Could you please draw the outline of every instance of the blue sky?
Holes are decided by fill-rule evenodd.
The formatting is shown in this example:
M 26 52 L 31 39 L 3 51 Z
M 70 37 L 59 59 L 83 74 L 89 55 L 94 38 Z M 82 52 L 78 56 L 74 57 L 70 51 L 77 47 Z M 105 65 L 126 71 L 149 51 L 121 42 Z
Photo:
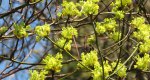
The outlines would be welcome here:
M 2 80 L 17 80 L 15 79 L 22 80 L 28 80 L 29 77 L 28 70 L 24 70 L 24 71 L 17 72 L 17 73 L 10 76 Z M 8 11 L 9 11 L 9 6 L 10 8 L 9 4 L 9 0 L 2 0 L 2 3 L 0 7 L 0 14 L 4 13 Z M 46 45 L 45 41 L 43 40 L 38 43 L 36 45 L 34 49 L 37 50 L 41 51 L 41 53 L 44 49 L 41 45 L 41 44 Z M 10 61 L 4 61 L 0 63 L 0 72 L 3 70 Z M 37 61 L 37 59 L 36 59 L 37 57 L 30 57 L 25 61 L 28 62 L 33 63 Z M 15 13 L 13 17 L 15 22 L 16 21 L 19 19 L 20 19 L 21 15 L 17 13 Z M 37 20 L 35 21 L 31 24 L 30 25 L 33 29 L 38 24 L 41 22 Z M 12 6 L 13 6 L 13 8 L 17 7 L 21 5 L 23 4 L 21 4 L 18 2 L 17 2 L 14 0 L 15 1 Z M 11 48 L 10 44 L 12 44 L 12 41 L 11 40 L 7 40 L 5 45 L 6 45 Z M 1 27 L 4 22 L 4 20 L 2 19 L 0 19 L 0 25 Z M 31 10 L 29 11 L 28 12 L 28 16 L 32 15 L 30 13 L 30 12 L 31 11 L 34 9 L 29 9 Z M 2 48 L 7 50 L 5 51 L 9 51 L 7 47 Z M 1 45 L 3 44 L 0 42 L 0 50 L 2 49 Z M 27 43 L 30 39 L 28 38 L 26 38 Z M 23 42 L 20 40 L 19 43 L 20 44 Z M 40 5 L 36 5 L 39 6 L 42 8 L 43 4 L 42 6 Z M 7 71 L 11 70 L 11 68 L 7 70 Z M 18 51 L 17 51 L 16 54 L 20 52 Z M 15 23 L 13 22 L 9 24 Z M 2 54 L 1 50 L 0 53 L 1 54 Z M 29 52 L 27 51 L 26 51 L 27 53 Z M 33 46 L 32 44 L 31 47 Z M 53 8 L 52 10 L 54 10 Z M 14 68 L 13 66 L 12 68 Z

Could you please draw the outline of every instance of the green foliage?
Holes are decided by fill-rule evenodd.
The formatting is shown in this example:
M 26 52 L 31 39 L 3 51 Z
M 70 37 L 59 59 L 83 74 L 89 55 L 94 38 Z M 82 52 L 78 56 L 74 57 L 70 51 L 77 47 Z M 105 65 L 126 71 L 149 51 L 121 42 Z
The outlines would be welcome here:
M 44 70 L 43 70 L 39 72 L 35 70 L 31 71 L 30 72 L 30 79 L 28 80 L 45 80 L 45 74 L 49 73 L 48 72 Z
M 56 72 L 60 72 L 62 67 L 62 63 L 61 65 L 62 61 L 62 59 L 63 57 L 61 53 L 57 53 L 55 57 L 53 57 L 53 56 L 49 54 L 44 60 L 43 58 L 43 62 L 47 65 L 45 65 L 44 69 L 49 70 L 55 71 Z
M 30 26 L 29 25 L 25 27 L 25 24 L 23 22 L 19 24 L 14 23 L 13 27 L 14 25 L 14 31 L 13 32 L 16 37 L 20 39 L 28 36 L 27 30 L 31 29 L 30 28 Z
M 140 57 L 139 54 L 136 58 L 137 62 L 136 61 L 136 65 L 134 65 L 134 67 L 140 69 L 144 71 L 147 71 L 149 66 L 150 61 L 150 57 L 149 54 L 145 53 L 143 57 Z
M 68 39 L 72 39 L 74 35 L 76 38 L 78 36 L 78 32 L 77 31 L 75 27 L 74 29 L 71 25 L 70 27 L 63 27 L 62 29 L 62 33 L 61 33 L 63 37 L 67 38 Z

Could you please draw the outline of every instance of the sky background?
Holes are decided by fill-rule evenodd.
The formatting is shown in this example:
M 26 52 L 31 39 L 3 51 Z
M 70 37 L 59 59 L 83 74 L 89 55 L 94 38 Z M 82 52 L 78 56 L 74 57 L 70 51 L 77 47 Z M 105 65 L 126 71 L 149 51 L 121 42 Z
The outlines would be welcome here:
M 29 77 L 28 70 L 21 70 L 23 71 L 17 72 L 17 73 L 10 76 L 2 80 L 17 80 L 15 79 L 20 80 L 28 80 Z M 9 4 L 9 0 L 2 0 L 2 2 L 0 6 L 0 14 L 4 13 L 8 11 L 9 11 L 10 6 Z M 43 40 L 40 41 L 40 42 L 35 45 L 34 50 L 37 50 L 43 52 L 44 48 L 40 45 L 43 44 L 41 45 L 46 45 L 46 42 Z M 37 61 L 37 57 L 38 56 L 34 55 L 30 57 L 25 61 L 28 62 L 33 63 Z M 0 63 L 0 72 L 3 70 L 10 61 L 4 61 Z M 16 13 L 14 14 L 13 15 L 14 21 L 11 22 L 10 24 L 11 24 L 20 19 L 21 15 L 21 14 Z M 14 8 L 19 6 L 23 4 L 24 3 L 17 2 L 16 0 L 12 0 L 14 1 L 12 7 Z M 31 24 L 29 25 L 33 28 L 41 23 L 42 24 L 40 21 L 37 20 L 35 21 Z M 0 54 L 2 54 L 2 49 L 5 49 L 6 53 L 10 53 L 6 51 L 10 51 L 6 49 L 8 49 L 8 48 L 4 46 L 4 48 L 2 48 L 3 43 L 1 41 L 0 44 Z M 13 41 L 11 40 L 7 40 L 5 45 L 6 45 L 11 48 L 11 47 L 10 43 L 11 45 Z M 42 3 L 38 4 L 37 3 L 37 7 L 40 7 L 42 9 L 43 6 L 44 8 L 44 4 L 40 4 Z M 32 13 L 33 9 L 30 9 L 28 12 L 28 16 L 31 16 L 31 11 Z M 0 19 L 0 26 L 2 26 L 4 22 L 4 20 L 2 19 Z M 28 42 L 30 40 L 30 36 L 29 38 L 26 38 L 26 42 Z M 12 69 L 10 67 L 6 72 Z M 25 50 L 25 52 L 29 53 L 29 51 Z M 54 10 L 54 9 L 51 10 L 53 14 Z M 20 44 L 23 42 L 21 41 L 18 43 Z M 33 44 L 31 44 L 31 49 L 33 46 Z M 15 54 L 19 53 L 18 50 Z M 26 66 L 21 66 L 24 67 Z M 14 68 L 13 66 L 12 68 Z M 19 50 L 19 47 L 18 48 Z

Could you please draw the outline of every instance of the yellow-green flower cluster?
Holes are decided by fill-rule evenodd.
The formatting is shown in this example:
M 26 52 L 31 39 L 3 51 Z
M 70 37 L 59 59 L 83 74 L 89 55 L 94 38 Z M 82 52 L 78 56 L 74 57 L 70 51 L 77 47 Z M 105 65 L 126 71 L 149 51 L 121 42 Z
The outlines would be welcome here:
M 92 73 L 93 80 L 102 80 L 102 68 L 99 63 L 95 63 L 94 66 L 94 70 L 90 73 Z
M 92 69 L 91 73 L 93 78 L 93 80 L 104 80 L 102 79 L 103 77 L 103 72 L 102 67 L 99 62 L 98 60 L 97 53 L 95 50 L 94 50 L 89 53 L 85 53 L 87 54 L 83 53 L 81 55 L 81 63 L 84 65 L 82 65 L 78 63 L 78 67 L 82 68 L 80 69 L 85 69 L 85 67 L 83 66 L 87 66 L 87 67 Z M 117 63 L 116 62 L 112 62 L 111 65 L 107 62 L 109 61 L 103 61 L 103 65 L 105 78 L 107 78 L 112 70 L 116 65 Z M 125 65 L 119 62 L 119 63 L 116 69 L 116 73 L 114 74 L 116 74 L 120 77 L 125 77 L 127 73 L 126 74 L 127 69 Z
M 28 80 L 45 80 L 45 76 L 48 72 L 44 70 L 43 70 L 39 72 L 35 70 L 31 71 L 30 72 L 30 79 Z
M 96 25 L 96 31 L 98 34 L 102 34 L 106 32 L 106 27 L 101 24 L 102 23 L 97 22 Z
M 116 19 L 110 18 L 106 18 L 105 17 L 104 22 L 96 22 L 96 32 L 99 34 L 104 34 L 106 31 L 109 32 L 109 37 L 115 41 L 118 41 L 121 37 L 121 33 L 116 31 L 115 32 L 117 24 L 115 20 Z M 93 40 L 95 39 L 93 38 L 92 38 Z
M 120 62 L 119 61 L 117 68 L 114 70 L 117 70 L 116 74 L 120 77 L 124 77 L 128 74 L 126 73 L 127 69 L 126 66 Z M 111 63 L 113 69 L 115 67 L 117 63 L 116 62 L 112 62 L 114 63 Z
M 44 37 L 49 35 L 50 33 L 50 28 L 49 24 L 47 24 L 40 26 L 36 26 L 35 31 L 35 33 L 39 36 Z
M 113 7 L 112 7 L 112 12 L 114 12 L 115 13 L 115 16 L 117 19 L 123 19 L 124 18 L 124 11 L 127 12 L 124 10 L 125 7 L 128 7 L 127 5 L 129 4 L 130 5 L 132 3 L 132 0 L 115 0 L 115 2 L 112 2 L 112 5 Z M 120 8 L 123 8 L 120 10 Z M 124 10 L 124 11 L 123 10 Z
M 135 31 L 133 34 L 133 36 L 139 40 L 144 40 L 145 41 L 149 39 L 150 35 L 150 27 L 149 29 L 150 26 L 146 25 L 147 24 L 143 24 L 139 26 L 141 27 L 138 28 L 138 31 Z
M 88 67 L 92 67 L 90 68 L 94 67 L 94 64 L 98 62 L 97 51 L 93 50 L 95 51 L 90 51 L 90 53 L 85 53 L 87 54 L 83 53 L 81 55 L 81 61 L 82 59 L 81 63 Z M 81 64 L 78 63 L 78 65 L 79 67 L 84 68 Z
M 120 40 L 121 36 L 121 33 L 119 32 L 114 32 L 110 33 L 109 37 L 115 41 L 115 42 L 119 40 Z
M 62 61 L 62 57 L 63 58 L 62 54 L 59 53 L 58 52 L 54 58 L 52 55 L 48 55 L 44 60 L 43 58 L 43 62 L 47 65 L 45 65 L 44 69 L 49 70 L 55 71 L 56 72 L 60 72 L 62 67 L 62 63 L 61 65 Z
M 106 32 L 107 31 L 114 31 L 117 25 L 115 20 L 112 18 L 106 18 L 105 17 L 104 22 L 99 23 L 98 21 L 96 24 L 96 31 L 98 34 L 102 34 Z
M 63 5 L 62 15 L 68 15 L 72 16 L 79 15 L 81 14 L 77 8 L 77 5 L 73 2 L 71 2 L 63 1 L 62 7 Z
M 150 48 L 150 40 L 146 40 L 145 42 L 139 42 L 141 43 L 139 47 L 140 52 L 145 53 L 145 52 L 149 52 Z
M 64 48 L 65 50 L 69 50 L 70 51 L 71 50 L 71 46 L 72 40 L 68 40 L 67 42 L 67 40 L 63 38 L 59 38 L 56 43 L 60 48 Z
M 137 62 L 136 61 L 136 65 L 134 65 L 134 68 L 136 68 L 140 69 L 144 71 L 147 71 L 149 66 L 150 66 L 149 63 L 150 65 L 150 55 L 146 53 L 145 53 L 143 57 L 140 57 L 139 54 L 136 58 Z
M 80 4 L 82 8 L 81 11 L 84 15 L 90 15 L 88 14 L 97 15 L 98 13 L 98 11 L 99 7 L 97 3 L 95 3 L 99 1 L 96 0 L 89 0 L 85 1 L 80 1 Z
M 120 10 L 117 8 L 122 7 L 126 7 L 127 5 L 132 3 L 132 0 L 114 0 L 116 1 L 112 3 L 113 7 L 113 11 L 115 11 Z
M 3 26 L 1 27 L 0 28 L 0 35 L 6 32 L 8 29 L 9 28 Z
M 103 25 L 107 28 L 105 29 L 111 31 L 114 30 L 117 25 L 115 20 L 111 18 L 105 18 L 104 20 L 104 24 Z
M 78 36 L 78 32 L 77 31 L 75 27 L 74 29 L 71 25 L 70 27 L 64 27 L 63 26 L 61 35 L 66 38 L 68 39 L 72 39 L 74 35 L 75 36 L 77 37 Z
M 98 0 L 88 0 L 86 1 L 81 1 L 78 3 L 71 2 L 63 1 L 62 7 L 63 7 L 62 11 L 62 15 L 78 16 L 79 16 L 83 15 L 81 14 L 88 16 L 86 15 L 90 15 L 88 14 L 92 15 L 90 14 L 94 15 L 98 14 L 98 11 L 99 7 L 97 3 L 98 2 L 100 1 Z M 60 16 L 60 13 L 59 14 Z
M 145 23 L 145 19 L 142 17 L 136 17 L 138 18 L 134 18 L 131 22 L 133 28 L 136 29 L 137 29 L 137 30 L 133 32 L 133 37 L 135 37 L 138 41 L 142 42 L 141 43 L 139 50 L 140 48 L 140 52 L 144 53 L 149 51 L 150 49 L 150 41 L 149 43 L 150 39 L 149 41 L 150 35 L 150 25 L 146 24 Z
M 132 26 L 136 28 L 141 27 L 139 26 L 145 23 L 145 19 L 142 17 L 138 17 L 134 18 L 131 22 L 131 24 L 134 25 Z
M 52 55 L 48 54 L 50 55 L 46 56 L 45 60 L 44 58 L 43 60 L 44 65 L 45 63 L 44 70 L 42 70 L 39 72 L 35 70 L 31 71 L 30 70 L 31 77 L 30 75 L 30 80 L 45 80 L 45 79 L 46 76 L 44 75 L 48 74 L 48 71 L 60 72 L 62 67 L 62 63 L 61 65 L 62 61 L 62 57 L 63 58 L 62 54 L 59 53 L 58 52 L 54 58 Z
M 87 43 L 90 44 L 94 44 L 96 40 L 95 39 L 95 35 L 89 35 L 91 36 L 87 39 Z
M 102 79 L 103 73 L 102 75 L 103 71 L 102 73 L 102 68 L 99 63 L 95 63 L 97 64 L 94 64 L 94 70 L 92 71 L 93 79 L 94 80 L 104 80 Z M 103 62 L 104 66 L 104 70 L 105 78 L 109 76 L 109 72 L 113 71 L 112 70 L 111 66 L 108 64 L 108 61 L 104 61 L 106 62 Z
M 134 32 L 134 37 L 135 37 L 139 40 L 144 40 L 144 41 L 149 39 L 150 33 L 150 26 L 149 25 L 144 23 L 145 19 L 144 21 L 140 19 L 142 19 L 143 18 L 139 19 L 136 18 L 130 23 L 133 24 L 136 29 L 138 29 L 138 31 Z M 136 22 L 137 20 L 137 24 Z M 140 21 L 141 21 L 141 22 L 140 23 Z
M 14 29 L 13 32 L 16 37 L 20 39 L 28 36 L 27 30 L 31 27 L 28 25 L 28 27 L 27 25 L 25 29 L 25 24 L 23 23 L 18 24 L 14 23 L 13 27 L 14 25 Z
M 49 24 L 45 24 L 41 26 L 36 26 L 35 31 L 36 35 L 37 33 L 36 40 L 38 41 L 42 38 L 48 36 L 50 33 L 50 28 Z
M 119 11 L 114 11 L 115 15 L 116 18 L 119 19 L 123 19 L 124 17 L 124 11 L 121 11 L 117 10 Z

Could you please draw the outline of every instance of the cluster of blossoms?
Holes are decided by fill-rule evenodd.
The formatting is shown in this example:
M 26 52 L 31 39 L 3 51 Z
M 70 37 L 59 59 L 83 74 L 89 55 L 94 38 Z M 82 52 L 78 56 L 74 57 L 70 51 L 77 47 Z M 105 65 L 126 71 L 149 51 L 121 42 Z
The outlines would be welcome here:
M 47 73 L 48 75 L 48 71 L 60 72 L 62 67 L 62 59 L 63 57 L 61 53 L 57 53 L 55 57 L 51 56 L 53 55 L 49 55 L 44 59 L 43 60 L 44 65 L 45 64 L 44 68 L 45 69 L 39 72 L 35 70 L 31 71 L 30 70 L 31 75 L 30 80 L 45 80 L 46 76 Z
M 31 71 L 30 72 L 30 76 L 31 74 L 30 80 L 45 80 L 45 77 L 47 76 L 45 76 L 48 72 L 44 70 L 40 72 L 39 72 L 35 70 Z
M 145 71 L 150 70 L 148 68 L 150 67 L 149 62 L 150 64 L 150 55 L 146 53 L 145 53 L 143 57 L 140 57 L 139 54 L 136 58 L 137 62 L 136 61 L 136 65 L 134 65 L 134 67 L 142 70 Z
M 99 14 L 98 13 L 98 11 L 99 7 L 97 3 L 100 1 L 98 0 L 89 0 L 85 1 L 81 0 L 80 2 L 76 4 L 77 3 L 64 1 L 62 4 L 63 10 L 62 9 L 62 14 L 63 16 L 67 15 L 74 16 L 80 16 L 85 15 L 86 16 L 90 14 L 95 15 Z M 92 7 L 94 8 L 91 8 Z M 60 13 L 59 14 L 60 16 Z
M 138 18 L 134 18 L 131 23 L 132 24 L 134 29 L 138 29 L 137 30 L 133 32 L 133 37 L 135 37 L 139 42 L 140 40 L 141 45 L 140 46 L 140 51 L 141 53 L 145 53 L 149 51 L 150 49 L 150 44 L 149 46 L 150 42 L 149 43 L 150 39 L 149 41 L 150 33 L 150 25 L 146 24 L 145 23 L 145 19 L 142 17 L 136 17 Z
M 0 28 L 0 35 L 5 33 L 8 29 L 9 28 L 3 26 L 1 27 Z
M 36 26 L 35 31 L 36 35 L 37 33 L 36 40 L 37 41 L 38 41 L 42 39 L 44 37 L 48 36 L 50 33 L 50 28 L 49 24 L 47 24 L 40 26 Z
M 83 53 L 81 55 L 81 59 L 82 61 L 81 62 L 84 66 L 83 66 L 81 65 L 82 64 L 78 63 L 78 67 L 82 69 L 87 69 L 84 67 L 85 66 L 89 67 L 89 68 L 93 69 L 91 73 L 93 77 L 93 80 L 102 80 L 103 73 L 102 75 L 103 72 L 102 67 L 99 62 L 98 60 L 97 51 L 93 50 L 95 51 L 91 51 L 90 53 L 85 53 L 87 54 Z M 105 61 L 103 62 L 104 66 L 104 72 L 105 78 L 109 76 L 111 71 L 112 71 L 112 69 L 116 66 L 116 62 L 114 62 L 110 64 L 109 65 L 108 61 Z M 119 62 L 118 66 L 116 70 L 118 70 L 116 74 L 120 77 L 125 77 L 126 75 L 126 71 L 127 69 L 125 65 L 120 62 Z M 123 67 L 120 69 L 118 68 Z
M 121 35 L 121 33 L 117 31 L 116 32 L 117 25 L 117 21 L 116 23 L 115 19 L 111 18 L 107 18 L 103 20 L 105 21 L 100 23 L 101 22 L 97 22 L 96 25 L 96 32 L 101 35 L 101 34 L 108 33 L 109 34 L 109 38 L 115 41 L 118 41 L 120 39 Z
M 74 28 L 71 26 L 67 27 L 63 27 L 62 30 L 61 35 L 63 36 L 56 41 L 57 46 L 61 47 L 59 48 L 64 48 L 65 50 L 69 50 L 70 52 L 71 48 L 72 40 L 73 36 L 76 37 L 78 36 L 78 32 L 77 32 L 76 28 Z
M 25 27 L 25 24 L 23 23 L 18 24 L 14 23 L 13 27 L 14 25 L 14 29 L 13 32 L 16 37 L 20 39 L 28 36 L 27 30 L 31 29 L 30 28 L 30 26 L 29 25 Z
M 141 57 L 139 55 L 136 57 L 137 63 L 136 61 L 136 65 L 134 65 L 134 68 L 137 68 L 144 71 L 147 71 L 149 66 L 150 61 L 150 57 L 148 53 L 150 50 L 150 39 L 149 41 L 150 35 L 150 25 L 145 23 L 145 19 L 142 17 L 138 17 L 134 18 L 131 22 L 132 28 L 136 30 L 133 32 L 133 37 L 136 38 L 139 43 L 140 43 L 139 50 L 142 54 L 145 54 L 143 55 L 145 56 Z

